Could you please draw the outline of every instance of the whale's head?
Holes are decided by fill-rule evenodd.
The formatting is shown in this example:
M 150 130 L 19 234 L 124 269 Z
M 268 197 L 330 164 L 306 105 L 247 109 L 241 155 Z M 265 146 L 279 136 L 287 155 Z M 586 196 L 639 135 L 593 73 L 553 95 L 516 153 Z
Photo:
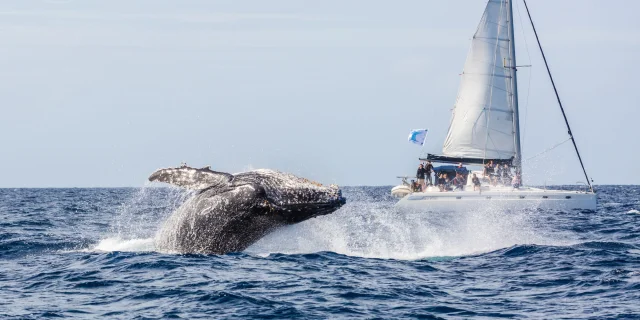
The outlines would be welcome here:
M 332 213 L 338 209 L 346 203 L 346 199 L 342 196 L 342 192 L 337 185 L 325 185 L 303 178 L 291 174 L 265 169 L 262 169 L 236 174 L 233 181 L 234 185 L 241 185 L 245 183 L 258 184 L 261 188 L 260 192 L 264 192 L 262 196 L 266 200 L 265 205 L 276 214 L 280 215 L 285 222 L 290 224 L 300 222 L 315 217 Z

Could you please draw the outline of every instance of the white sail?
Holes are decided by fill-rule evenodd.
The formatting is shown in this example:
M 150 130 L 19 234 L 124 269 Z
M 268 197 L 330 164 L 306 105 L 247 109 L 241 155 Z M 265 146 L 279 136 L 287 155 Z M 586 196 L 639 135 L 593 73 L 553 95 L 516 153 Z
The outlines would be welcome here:
M 512 99 L 511 79 L 513 71 L 510 50 L 508 12 L 508 4 L 506 0 L 490 0 L 474 36 L 465 64 L 448 134 L 443 147 L 444 155 L 449 157 L 466 158 L 497 159 L 509 159 L 515 155 L 514 122 Z

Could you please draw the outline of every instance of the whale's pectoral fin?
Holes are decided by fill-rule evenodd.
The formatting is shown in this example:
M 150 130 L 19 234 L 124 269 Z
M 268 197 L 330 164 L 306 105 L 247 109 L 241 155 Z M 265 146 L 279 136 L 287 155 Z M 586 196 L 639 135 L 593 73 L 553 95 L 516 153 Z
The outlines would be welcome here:
M 222 172 L 218 172 L 211 170 L 207 167 L 199 169 L 185 166 L 184 167 L 160 169 L 156 171 L 149 177 L 149 181 L 155 181 L 167 183 L 182 187 L 189 189 L 198 190 L 206 189 L 212 187 L 225 187 L 230 185 L 234 175 Z

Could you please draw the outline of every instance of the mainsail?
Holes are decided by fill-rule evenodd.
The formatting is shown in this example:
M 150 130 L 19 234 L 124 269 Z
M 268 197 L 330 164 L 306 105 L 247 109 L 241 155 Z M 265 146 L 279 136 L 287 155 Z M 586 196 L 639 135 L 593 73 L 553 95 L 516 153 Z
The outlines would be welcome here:
M 516 154 L 516 137 L 514 121 L 518 121 L 514 116 L 514 104 L 512 79 L 515 75 L 511 49 L 509 16 L 510 4 L 505 0 L 489 0 L 472 42 L 465 64 L 448 134 L 443 147 L 444 157 L 464 159 L 512 159 Z

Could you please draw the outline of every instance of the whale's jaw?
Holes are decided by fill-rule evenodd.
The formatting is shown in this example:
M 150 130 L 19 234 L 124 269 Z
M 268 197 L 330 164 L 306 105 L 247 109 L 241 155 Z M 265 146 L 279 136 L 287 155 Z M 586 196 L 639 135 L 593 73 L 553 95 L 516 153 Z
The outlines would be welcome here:
M 330 214 L 336 211 L 346 203 L 346 199 L 343 197 L 339 197 L 331 201 L 320 203 L 299 203 L 286 205 L 278 207 L 279 214 L 281 215 L 286 224 L 293 224 L 317 217 Z

